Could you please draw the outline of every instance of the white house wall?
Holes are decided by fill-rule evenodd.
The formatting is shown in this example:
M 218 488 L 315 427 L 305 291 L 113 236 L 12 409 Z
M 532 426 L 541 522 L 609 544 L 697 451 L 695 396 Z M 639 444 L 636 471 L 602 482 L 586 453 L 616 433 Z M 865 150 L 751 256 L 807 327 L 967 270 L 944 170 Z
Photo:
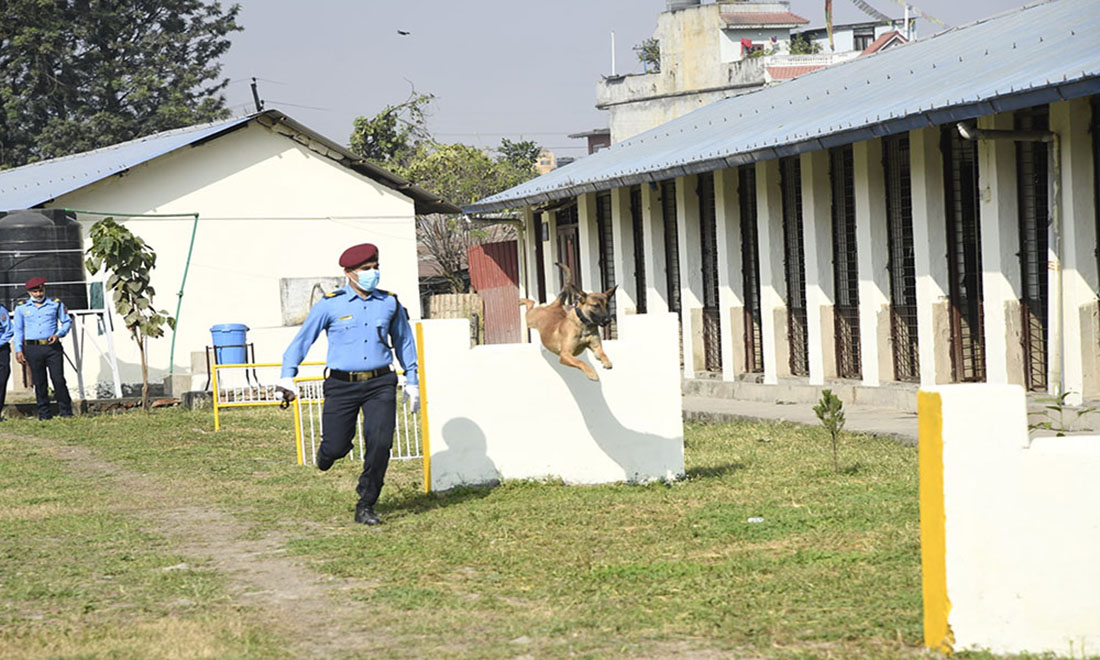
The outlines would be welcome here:
M 413 318 L 420 318 L 413 201 L 306 148 L 254 123 L 229 135 L 172 153 L 56 200 L 54 206 L 109 212 L 143 214 L 200 213 L 176 338 L 175 363 L 177 372 L 190 370 L 191 354 L 211 344 L 210 326 L 223 323 L 245 323 L 258 360 L 277 362 L 298 328 L 282 326 L 279 279 L 342 277 L 337 258 L 350 245 L 370 241 L 380 246 L 382 288 L 397 292 Z M 177 219 L 151 218 L 117 218 L 158 253 L 152 280 L 156 306 L 175 314 L 176 296 L 184 273 L 193 220 L 185 215 Z M 114 335 L 124 382 L 140 382 L 137 349 L 121 329 Z M 149 342 L 150 377 L 154 382 L 168 373 L 171 335 Z M 312 349 L 309 359 L 324 359 L 326 343 L 322 337 Z M 98 216 L 80 214 L 85 233 Z M 84 379 L 106 381 L 110 372 L 102 372 Z

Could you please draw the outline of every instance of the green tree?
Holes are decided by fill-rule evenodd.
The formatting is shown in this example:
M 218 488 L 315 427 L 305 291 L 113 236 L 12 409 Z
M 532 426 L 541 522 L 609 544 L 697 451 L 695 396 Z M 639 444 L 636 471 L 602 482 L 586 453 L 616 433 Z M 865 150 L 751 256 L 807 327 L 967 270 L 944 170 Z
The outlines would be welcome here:
M 435 97 L 431 94 L 418 94 L 413 92 L 407 100 L 397 105 L 388 105 L 380 112 L 372 117 L 359 116 L 354 119 L 349 144 L 352 151 L 361 157 L 408 179 L 407 169 L 417 156 L 430 149 L 434 142 L 427 127 L 428 109 Z
M 5 0 L 0 3 L 0 169 L 92 149 L 165 130 L 228 117 L 223 91 L 228 81 L 220 77 L 220 58 L 231 46 L 227 34 L 242 29 L 237 24 L 238 5 L 223 9 L 219 3 L 202 0 Z
M 516 163 L 503 156 L 495 161 L 483 150 L 464 144 L 439 145 L 434 151 L 421 154 L 414 159 L 407 171 L 407 178 L 459 206 L 467 204 L 518 184 L 534 176 L 533 163 Z M 474 227 L 462 217 L 432 214 L 417 217 L 417 239 L 436 260 L 442 273 L 455 292 L 465 292 L 468 287 L 462 272 L 468 267 L 467 252 L 472 245 L 505 238 L 506 232 L 499 228 L 489 229 Z
M 115 222 L 114 218 L 108 217 L 95 223 L 90 230 L 91 246 L 87 251 L 86 267 L 90 273 L 97 274 L 102 267 L 111 273 L 105 286 L 112 292 L 114 306 L 139 348 L 142 374 L 142 405 L 147 409 L 149 404 L 148 391 L 148 376 L 145 346 L 146 340 L 163 336 L 165 324 L 170 328 L 175 328 L 175 319 L 164 310 L 158 311 L 151 305 L 155 290 L 149 285 L 151 272 L 155 266 L 156 254 L 142 239 Z
M 821 45 L 817 42 L 808 38 L 806 35 L 798 34 L 791 37 L 789 44 L 789 51 L 791 55 L 806 54 L 816 54 L 822 51 Z
M 427 126 L 430 106 L 435 98 L 432 94 L 414 94 L 399 105 L 388 105 L 374 117 L 359 116 L 354 121 L 350 144 L 353 152 L 403 177 L 459 206 L 470 203 L 519 184 L 537 175 L 534 165 L 541 147 L 533 141 L 502 140 L 495 160 L 483 149 L 461 143 L 441 144 L 435 140 Z M 439 214 L 417 216 L 417 240 L 436 261 L 454 292 L 465 292 L 469 286 L 462 274 L 467 267 L 467 250 L 473 245 L 506 238 L 511 233 L 507 228 L 477 228 L 464 218 Z
M 633 47 L 638 59 L 643 65 L 646 73 L 658 73 L 661 71 L 660 60 L 660 51 L 659 40 L 655 38 L 648 38 Z
M 834 472 L 839 472 L 838 447 L 838 441 L 845 424 L 845 416 L 842 401 L 828 388 L 822 390 L 822 396 L 817 405 L 812 409 L 830 435 L 834 462 Z
M 542 147 L 532 140 L 526 140 L 513 142 L 506 138 L 502 138 L 498 151 L 501 159 L 508 162 L 521 171 L 527 168 L 533 168 L 539 156 Z

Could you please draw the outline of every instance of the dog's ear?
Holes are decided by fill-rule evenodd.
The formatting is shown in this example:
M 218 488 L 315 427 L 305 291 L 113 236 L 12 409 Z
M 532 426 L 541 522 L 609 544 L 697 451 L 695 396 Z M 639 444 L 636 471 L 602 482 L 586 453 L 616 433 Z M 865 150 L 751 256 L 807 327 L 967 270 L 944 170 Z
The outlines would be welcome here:
M 618 285 L 617 284 L 603 293 L 609 299 L 614 295 L 617 289 Z
M 582 290 L 578 288 L 575 289 L 576 297 L 578 304 L 586 304 L 588 294 Z

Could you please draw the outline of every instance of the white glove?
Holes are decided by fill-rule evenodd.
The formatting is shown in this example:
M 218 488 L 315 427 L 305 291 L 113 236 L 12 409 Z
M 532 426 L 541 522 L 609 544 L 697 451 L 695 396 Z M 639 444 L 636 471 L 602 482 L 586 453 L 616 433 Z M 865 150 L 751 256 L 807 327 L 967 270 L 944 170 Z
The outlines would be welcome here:
M 281 378 L 276 384 L 276 388 L 282 392 L 284 401 L 288 402 L 292 401 L 300 395 L 298 387 L 290 376 L 285 378 Z
M 403 389 L 404 395 L 403 393 L 402 403 L 408 405 L 411 409 L 413 413 L 417 413 L 420 408 L 420 398 L 418 386 L 407 386 Z

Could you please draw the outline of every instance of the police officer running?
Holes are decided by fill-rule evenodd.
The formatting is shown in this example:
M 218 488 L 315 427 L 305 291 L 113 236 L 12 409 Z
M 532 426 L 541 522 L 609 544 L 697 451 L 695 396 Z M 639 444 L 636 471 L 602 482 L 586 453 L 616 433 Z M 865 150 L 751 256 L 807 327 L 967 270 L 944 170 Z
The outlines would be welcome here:
M 13 344 L 16 360 L 21 364 L 29 364 L 34 384 L 39 420 L 49 420 L 52 416 L 49 400 L 49 388 L 46 377 L 48 371 L 57 399 L 61 417 L 73 417 L 72 403 L 64 376 L 64 352 L 59 340 L 69 332 L 72 321 L 62 302 L 58 298 L 47 299 L 45 292 L 46 279 L 34 276 L 24 284 L 31 297 L 18 303 L 12 313 L 13 335 Z
M 0 304 L 0 421 L 4 421 L 3 412 L 5 406 L 7 383 L 11 370 L 11 355 L 10 342 L 13 336 L 13 329 L 9 313 L 4 306 Z
M 382 522 L 373 509 L 384 482 L 396 425 L 396 377 L 392 365 L 395 352 L 405 372 L 404 402 L 410 404 L 414 412 L 419 409 L 419 399 L 416 349 L 407 313 L 395 294 L 379 289 L 378 248 L 367 243 L 347 248 L 338 260 L 349 282 L 345 287 L 329 293 L 312 308 L 302 327 L 284 353 L 279 387 L 286 401 L 296 399 L 298 390 L 293 381 L 299 366 L 322 330 L 327 332 L 327 376 L 323 384 L 322 441 L 316 453 L 316 466 L 324 472 L 352 449 L 357 415 L 363 413 L 362 433 L 366 446 L 363 469 L 356 488 L 359 498 L 354 519 L 359 523 L 376 526 Z

